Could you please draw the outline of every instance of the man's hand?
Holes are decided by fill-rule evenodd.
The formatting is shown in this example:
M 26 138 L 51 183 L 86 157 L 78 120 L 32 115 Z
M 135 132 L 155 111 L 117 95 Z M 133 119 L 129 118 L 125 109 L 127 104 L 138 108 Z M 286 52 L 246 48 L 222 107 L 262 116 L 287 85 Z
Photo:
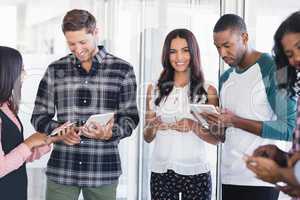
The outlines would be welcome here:
M 268 158 L 276 162 L 279 166 L 284 167 L 288 166 L 287 165 L 287 153 L 286 153 L 278 148 L 277 146 L 269 144 L 270 145 L 264 145 L 259 147 L 254 151 L 253 156 L 262 157 Z
M 229 127 L 233 126 L 233 121 L 236 116 L 234 113 L 226 109 L 224 111 L 220 112 L 219 108 L 218 110 L 220 113 L 221 114 L 207 113 L 201 113 L 200 115 L 206 120 L 209 125 L 209 132 L 216 137 L 219 141 L 224 142 L 226 137 L 225 135 L 225 131 L 227 127 Z
M 109 121 L 105 126 L 101 126 L 101 125 L 95 122 L 91 122 L 89 126 L 85 126 L 81 128 L 81 133 L 82 135 L 92 139 L 103 140 L 108 140 L 112 138 L 112 130 L 114 123 L 114 118 L 113 118 L 109 120 Z
M 68 145 L 72 145 L 80 143 L 80 137 L 78 133 L 78 128 L 74 126 L 76 125 L 69 126 L 70 122 L 66 122 L 66 123 L 58 127 L 57 130 L 59 130 L 57 135 L 49 137 L 48 142 L 48 143 L 52 143 L 62 141 L 66 144 Z M 55 130 L 54 131 L 55 133 Z
M 233 121 L 236 116 L 234 113 L 226 109 L 219 114 L 212 113 L 208 113 L 204 112 L 205 113 L 200 113 L 200 114 L 210 125 L 214 124 L 214 125 L 218 124 L 221 127 L 228 127 L 233 126 Z

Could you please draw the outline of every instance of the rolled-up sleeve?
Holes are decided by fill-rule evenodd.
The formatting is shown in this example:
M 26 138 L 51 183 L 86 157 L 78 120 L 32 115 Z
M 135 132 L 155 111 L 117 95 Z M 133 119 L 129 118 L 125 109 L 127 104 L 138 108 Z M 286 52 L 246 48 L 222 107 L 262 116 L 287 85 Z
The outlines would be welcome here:
M 51 73 L 51 69 L 54 69 L 49 67 L 48 68 L 41 81 L 40 81 L 37 93 L 34 107 L 33 112 L 31 118 L 31 122 L 34 127 L 36 131 L 43 132 L 49 134 L 57 127 L 60 126 L 58 122 L 52 119 L 55 115 L 55 110 L 54 89 L 54 85 L 53 81 L 54 77 L 53 73 Z
M 137 89 L 136 80 L 134 72 L 132 66 L 128 71 L 124 77 L 121 84 L 119 98 L 119 109 L 117 110 L 116 117 L 116 122 L 113 128 L 113 139 L 121 139 L 130 136 L 135 128 L 136 128 L 139 122 L 139 118 L 136 99 Z

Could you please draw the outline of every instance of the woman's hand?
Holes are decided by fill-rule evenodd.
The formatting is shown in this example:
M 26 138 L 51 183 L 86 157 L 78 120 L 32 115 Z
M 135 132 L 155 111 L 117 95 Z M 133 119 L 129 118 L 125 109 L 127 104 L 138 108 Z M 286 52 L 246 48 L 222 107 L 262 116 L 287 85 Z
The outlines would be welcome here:
M 292 197 L 300 197 L 300 187 L 296 187 L 288 185 L 286 186 L 277 186 L 276 188 L 281 191 L 285 193 L 286 194 L 287 194 Z
M 149 143 L 150 142 L 154 139 L 158 130 L 164 130 L 168 129 L 168 126 L 161 121 L 160 117 L 157 117 L 155 112 L 150 110 L 146 112 L 145 119 L 144 136 L 145 141 Z
M 253 156 L 258 157 L 263 157 L 271 159 L 275 161 L 278 165 L 282 167 L 286 167 L 287 165 L 287 158 L 288 154 L 285 152 L 279 149 L 276 145 L 268 144 L 269 145 L 264 145 L 260 146 L 254 151 Z
M 246 158 L 246 163 L 248 168 L 256 174 L 257 178 L 258 178 L 264 181 L 274 184 L 281 181 L 280 167 L 274 160 L 267 158 L 250 156 Z
M 24 144 L 28 146 L 28 148 L 32 150 L 33 148 L 42 146 L 48 144 L 49 144 L 48 136 L 47 135 L 43 133 L 37 133 L 39 132 L 35 133 L 30 136 L 26 139 L 24 140 Z
M 195 121 L 191 119 L 185 118 L 181 120 L 176 122 L 177 123 L 173 123 L 169 124 L 169 128 L 173 130 L 175 130 L 179 132 L 185 132 L 194 131 L 196 128 L 198 126 L 196 121 Z
M 298 160 L 300 160 L 300 152 L 297 152 L 293 154 L 288 160 L 288 167 L 293 167 Z

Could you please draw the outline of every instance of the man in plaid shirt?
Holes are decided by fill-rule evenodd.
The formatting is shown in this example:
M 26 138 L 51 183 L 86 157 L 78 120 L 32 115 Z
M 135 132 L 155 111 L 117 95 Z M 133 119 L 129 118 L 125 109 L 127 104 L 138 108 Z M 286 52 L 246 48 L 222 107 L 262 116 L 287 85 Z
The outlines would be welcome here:
M 68 129 L 55 145 L 46 169 L 47 183 L 46 200 L 72 200 L 77 199 L 81 190 L 85 199 L 92 200 L 105 200 L 116 199 L 116 189 L 121 170 L 120 156 L 118 150 L 118 144 L 121 139 L 130 136 L 138 124 L 139 119 L 136 101 L 136 82 L 133 68 L 129 63 L 106 52 L 103 46 L 97 46 L 97 31 L 95 18 L 88 12 L 84 10 L 70 10 L 63 19 L 62 29 L 72 53 L 49 65 L 39 85 L 31 121 L 36 130 L 50 134 L 53 130 L 67 122 L 76 122 L 83 125 L 90 115 L 114 112 L 114 118 L 105 126 L 95 123 L 91 126 L 80 127 L 80 135 L 72 129 Z M 55 115 L 57 120 L 54 120 Z

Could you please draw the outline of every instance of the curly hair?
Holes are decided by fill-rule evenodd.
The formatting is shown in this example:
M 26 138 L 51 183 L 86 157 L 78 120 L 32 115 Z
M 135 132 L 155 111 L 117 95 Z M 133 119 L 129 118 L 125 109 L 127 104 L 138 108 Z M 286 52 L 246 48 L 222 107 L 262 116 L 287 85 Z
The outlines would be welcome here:
M 215 25 L 213 31 L 215 33 L 221 32 L 229 29 L 234 30 L 241 31 L 239 32 L 243 33 L 247 32 L 247 28 L 244 20 L 240 16 L 233 14 L 226 14 L 220 17 L 220 18 Z
M 275 31 L 274 39 L 273 54 L 275 62 L 277 66 L 277 73 L 278 87 L 281 89 L 286 89 L 291 96 L 294 96 L 295 94 L 293 87 L 295 85 L 296 79 L 296 70 L 294 67 L 290 66 L 288 59 L 284 51 L 284 49 L 282 43 L 281 43 L 284 36 L 289 33 L 300 33 L 300 11 L 297 11 L 292 14 L 282 22 L 276 32 Z

